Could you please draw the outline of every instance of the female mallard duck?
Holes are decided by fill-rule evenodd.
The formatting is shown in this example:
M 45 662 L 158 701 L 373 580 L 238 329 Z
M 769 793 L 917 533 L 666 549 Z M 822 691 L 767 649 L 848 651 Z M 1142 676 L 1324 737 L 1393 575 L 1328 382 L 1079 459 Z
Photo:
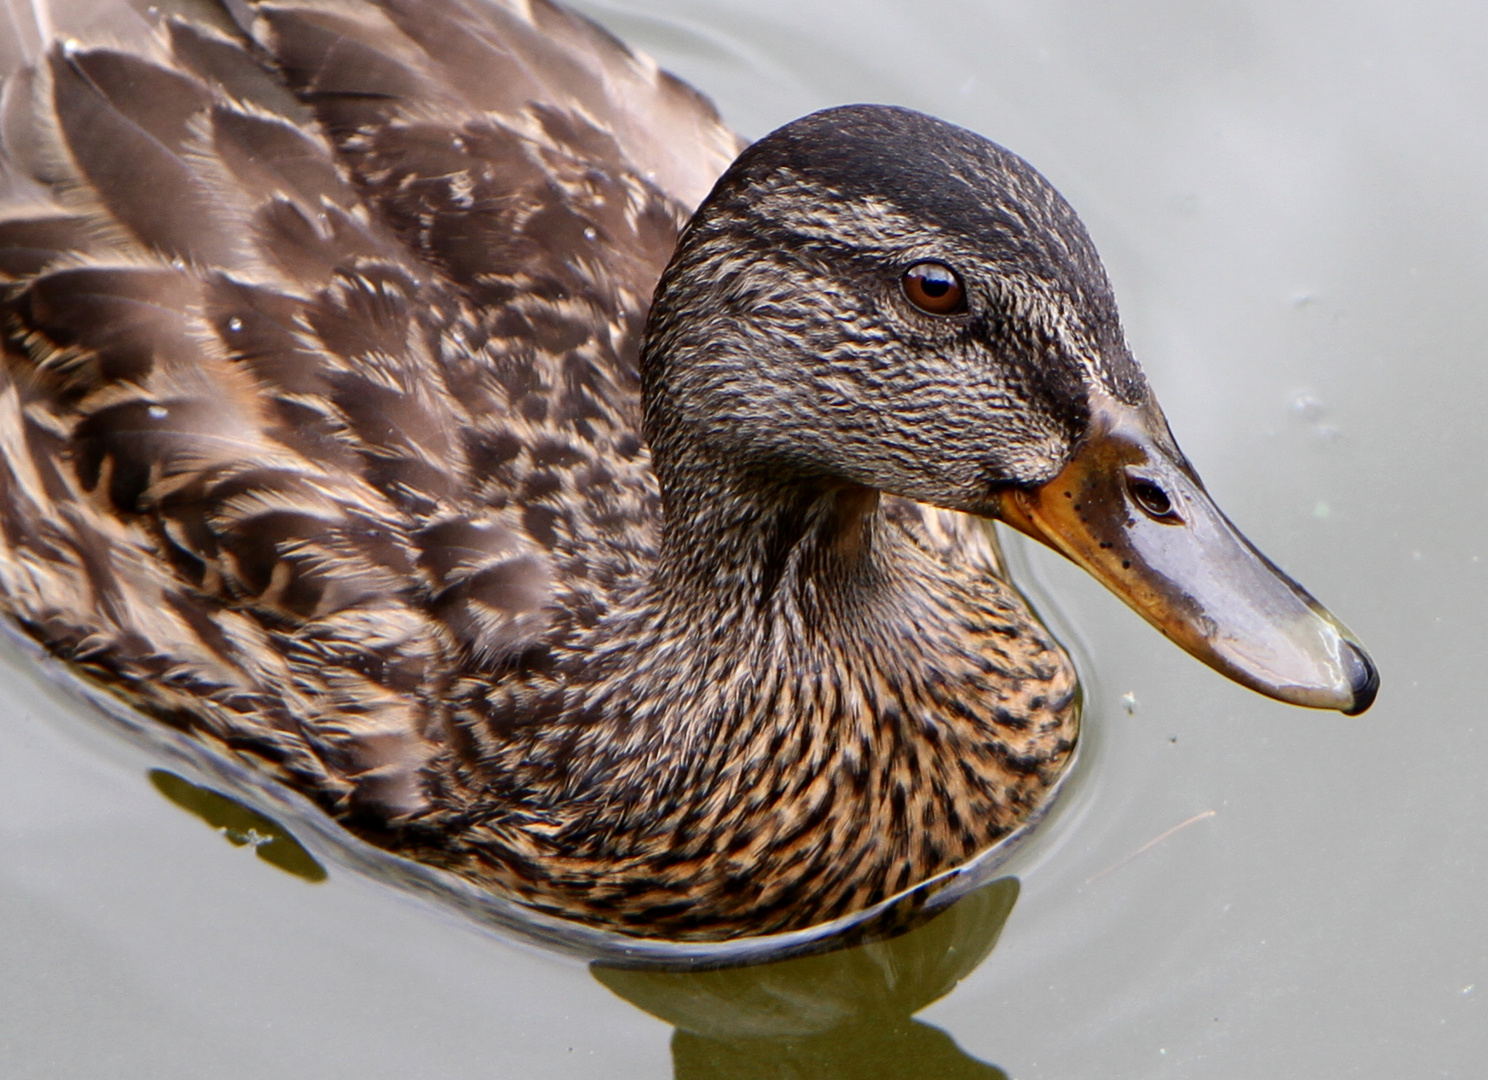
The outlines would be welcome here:
M 0 590 L 11 618 L 48 648 L 143 711 L 252 758 L 365 836 L 557 914 L 639 935 L 704 939 L 801 927 L 856 911 L 970 858 L 1031 817 L 1067 765 L 1078 727 L 1073 666 L 1005 581 L 974 517 L 1000 518 L 1080 562 L 1176 641 L 1234 678 L 1288 702 L 1359 712 L 1373 699 L 1374 668 L 1343 628 L 1240 538 L 1202 491 L 1124 342 L 1108 282 L 1082 225 L 1061 197 L 1021 159 L 970 132 L 900 108 L 847 106 L 791 123 L 742 152 L 705 102 L 582 19 L 539 0 L 198 0 L 176 11 L 5 0 L 0 227 L 4 365 L 0 375 Z

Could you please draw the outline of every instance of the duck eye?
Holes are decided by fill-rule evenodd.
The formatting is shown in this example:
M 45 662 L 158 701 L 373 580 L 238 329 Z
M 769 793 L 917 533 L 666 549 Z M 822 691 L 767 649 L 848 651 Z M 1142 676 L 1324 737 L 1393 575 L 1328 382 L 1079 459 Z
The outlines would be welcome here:
M 904 273 L 901 282 L 905 296 L 916 308 L 933 315 L 949 315 L 958 314 L 966 310 L 966 301 L 964 289 L 958 277 L 951 268 L 941 263 L 928 261 L 915 264 Z

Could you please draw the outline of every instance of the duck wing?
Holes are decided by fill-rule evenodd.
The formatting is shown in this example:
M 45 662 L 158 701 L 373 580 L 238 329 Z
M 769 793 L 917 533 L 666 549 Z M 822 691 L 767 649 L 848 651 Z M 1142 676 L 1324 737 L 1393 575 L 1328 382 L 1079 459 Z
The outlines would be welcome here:
M 636 352 L 650 295 L 687 213 L 739 148 L 706 101 L 586 21 L 540 0 L 389 0 L 361 3 L 182 0 L 142 11 L 119 0 L 0 0 L 0 602 L 29 633 L 146 711 L 262 759 L 338 813 L 391 821 L 425 809 L 419 770 L 447 736 L 451 684 L 490 677 L 604 608 L 607 583 L 650 556 L 657 496 L 641 437 Z

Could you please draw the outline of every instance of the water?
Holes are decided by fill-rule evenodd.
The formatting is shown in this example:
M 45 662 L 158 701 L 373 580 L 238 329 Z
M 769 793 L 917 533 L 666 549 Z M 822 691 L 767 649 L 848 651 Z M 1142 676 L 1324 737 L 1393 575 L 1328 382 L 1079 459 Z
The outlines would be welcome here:
M 1227 683 L 1171 648 L 1098 586 L 1039 551 L 1021 557 L 1073 630 L 1087 680 L 1091 739 L 1067 804 L 1015 866 L 1021 888 L 1008 914 L 1010 885 L 889 954 L 725 991 L 753 1000 L 785 987 L 781 1024 L 837 1007 L 845 1022 L 741 1036 L 737 1010 L 707 1011 L 711 983 L 608 986 L 575 961 L 491 936 L 334 865 L 324 885 L 282 872 L 160 796 L 148 772 L 174 764 L 130 744 L 10 666 L 0 676 L 0 1070 L 6 1077 L 671 1077 L 675 1041 L 678 1076 L 891 1075 L 1184 1078 L 1478 1076 L 1488 1044 L 1488 925 L 1481 908 L 1488 877 L 1488 744 L 1475 669 L 1485 652 L 1488 492 L 1484 346 L 1488 332 L 1488 72 L 1480 62 L 1488 9 L 1469 4 L 979 2 L 956 5 L 739 0 L 652 0 L 585 8 L 714 96 L 736 127 L 753 136 L 813 108 L 850 100 L 892 100 L 984 131 L 1035 162 L 1082 213 L 1111 270 L 1130 337 L 1184 446 L 1218 500 L 1255 542 L 1349 623 L 1379 661 L 1384 686 L 1374 711 L 1354 719 L 1278 706 Z M 959 975 L 955 957 L 980 952 L 1001 931 L 995 949 L 942 999 L 908 1015 Z

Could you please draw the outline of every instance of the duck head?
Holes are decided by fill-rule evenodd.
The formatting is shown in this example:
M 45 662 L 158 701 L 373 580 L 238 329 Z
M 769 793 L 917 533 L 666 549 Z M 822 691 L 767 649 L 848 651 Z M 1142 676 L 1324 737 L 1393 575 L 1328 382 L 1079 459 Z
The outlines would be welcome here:
M 850 105 L 807 116 L 753 144 L 724 175 L 688 226 L 655 296 L 642 357 L 647 426 L 669 519 L 680 516 L 697 477 L 805 491 L 876 491 L 1003 521 L 1055 549 L 1086 569 L 1184 649 L 1244 685 L 1289 703 L 1359 713 L 1371 705 L 1379 679 L 1365 651 L 1340 622 L 1254 548 L 1217 508 L 1180 450 L 1124 337 L 1109 282 L 1083 225 L 1064 199 L 1024 160 L 974 133 L 909 110 Z

